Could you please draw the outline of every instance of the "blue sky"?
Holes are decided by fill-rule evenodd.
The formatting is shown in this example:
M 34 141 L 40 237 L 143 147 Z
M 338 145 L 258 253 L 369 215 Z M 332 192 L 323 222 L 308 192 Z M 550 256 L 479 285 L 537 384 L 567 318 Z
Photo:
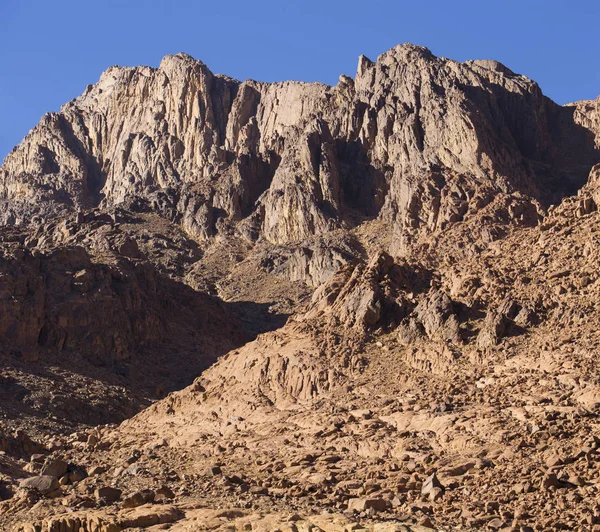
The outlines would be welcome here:
M 48 111 L 57 111 L 62 104 L 82 93 L 88 83 L 95 83 L 103 70 L 112 65 L 158 65 L 164 55 L 183 51 L 205 62 L 214 71 L 240 79 L 250 78 L 267 81 L 290 79 L 336 83 L 340 73 L 354 75 L 358 56 L 362 53 L 372 58 L 399 43 L 411 42 L 429 47 L 435 54 L 459 60 L 490 58 L 503 62 L 513 70 L 537 80 L 545 94 L 560 103 L 596 97 L 600 92 L 600 38 L 598 32 L 600 1 L 596 0 L 477 0 L 414 0 L 276 1 L 106 0 L 0 0 L 0 161 Z

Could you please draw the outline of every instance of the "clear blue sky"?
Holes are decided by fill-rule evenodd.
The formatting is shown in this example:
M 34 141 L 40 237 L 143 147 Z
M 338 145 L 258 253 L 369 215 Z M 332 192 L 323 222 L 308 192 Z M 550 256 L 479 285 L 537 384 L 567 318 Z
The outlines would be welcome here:
M 62 104 L 82 93 L 88 83 L 95 83 L 103 70 L 112 65 L 158 65 L 164 55 L 183 51 L 205 62 L 215 73 L 224 73 L 239 79 L 250 78 L 267 81 L 290 79 L 336 83 L 340 73 L 354 75 L 358 56 L 362 53 L 372 58 L 399 43 L 410 42 L 430 47 L 434 54 L 460 60 L 487 58 L 501 61 L 513 70 L 537 80 L 546 94 L 560 103 L 596 97 L 600 92 L 600 0 L 363 0 L 290 0 L 214 0 L 209 2 L 186 0 L 0 0 L 0 161 L 48 111 L 57 111 Z

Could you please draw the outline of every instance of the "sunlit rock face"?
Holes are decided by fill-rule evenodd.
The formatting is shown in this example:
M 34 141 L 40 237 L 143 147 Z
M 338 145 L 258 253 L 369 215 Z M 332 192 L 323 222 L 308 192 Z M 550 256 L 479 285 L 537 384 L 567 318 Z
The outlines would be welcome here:
M 158 69 L 111 67 L 80 97 L 65 105 L 59 113 L 48 114 L 7 158 L 0 172 L 0 193 L 5 205 L 3 223 L 19 223 L 60 210 L 125 204 L 160 213 L 181 225 L 201 242 L 232 228 L 251 241 L 261 237 L 276 245 L 296 242 L 340 228 L 350 228 L 376 216 L 386 221 L 393 236 L 392 252 L 403 253 L 423 234 L 434 233 L 473 214 L 497 200 L 500 194 L 513 198 L 495 207 L 509 222 L 536 223 L 538 210 L 577 190 L 598 158 L 590 128 L 597 128 L 597 102 L 562 108 L 543 96 L 537 84 L 494 61 L 457 62 L 435 57 L 425 48 L 403 44 L 381 55 L 375 63 L 361 55 L 355 79 L 343 75 L 336 86 L 295 82 L 272 83 L 240 82 L 211 72 L 204 64 L 184 54 L 165 57 Z

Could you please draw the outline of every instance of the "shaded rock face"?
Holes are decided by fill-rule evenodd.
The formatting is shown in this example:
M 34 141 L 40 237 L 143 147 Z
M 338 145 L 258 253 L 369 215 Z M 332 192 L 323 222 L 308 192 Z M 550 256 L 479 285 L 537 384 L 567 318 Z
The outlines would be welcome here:
M 22 431 L 16 431 L 12 434 L 7 434 L 4 430 L 0 429 L 0 450 L 14 456 L 30 456 L 43 450 L 43 445 L 33 441 L 27 434 Z
M 5 419 L 13 426 L 36 430 L 43 424 L 64 427 L 83 424 L 120 421 L 142 407 L 148 397 L 159 397 L 186 384 L 223 354 L 258 334 L 240 316 L 253 312 L 262 314 L 259 304 L 228 305 L 216 298 L 194 290 L 181 281 L 167 275 L 140 251 L 137 241 L 126 234 L 104 214 L 94 215 L 82 216 L 46 224 L 35 231 L 4 230 L 0 238 L 0 356 L 3 368 L 0 391 Z M 36 448 L 34 444 L 15 436 L 0 444 L 3 450 L 13 454 Z M 154 233 L 155 244 L 160 244 L 160 234 Z M 0 433 L 9 430 L 2 426 Z
M 90 224 L 82 224 L 83 232 L 88 228 L 87 248 L 82 245 L 60 245 L 48 229 L 42 232 L 51 242 L 42 243 L 34 234 L 25 245 L 17 242 L 0 247 L 0 319 L 1 349 L 25 360 L 36 361 L 41 350 L 79 352 L 99 364 L 112 364 L 129 359 L 132 354 L 158 342 L 169 343 L 180 341 L 190 335 L 196 337 L 195 346 L 206 359 L 205 367 L 218 355 L 248 339 L 248 333 L 238 320 L 238 311 L 230 308 L 216 298 L 193 290 L 186 285 L 161 273 L 138 249 L 136 241 L 118 234 L 108 234 L 106 225 L 95 231 L 89 229 Z M 229 340 L 214 352 L 212 340 L 222 341 L 220 334 Z M 78 224 L 72 221 L 64 226 L 75 232 Z
M 574 118 L 577 123 L 589 130 L 594 134 L 595 138 L 596 146 L 600 146 L 600 96 L 594 100 L 587 100 L 569 104 L 568 107 L 572 107 L 574 112 Z
M 3 343 L 26 352 L 40 347 L 83 350 L 90 356 L 97 356 L 110 362 L 125 358 L 139 343 L 156 340 L 165 334 L 165 326 L 151 300 L 157 298 L 157 277 L 151 268 L 140 266 L 123 273 L 122 269 L 93 264 L 86 250 L 80 247 L 74 247 L 34 256 L 27 250 L 17 249 L 17 256 L 5 257 L 0 266 L 3 272 L 0 284 L 2 312 L 1 330 Z
M 361 56 L 355 79 L 343 76 L 334 88 L 320 84 L 240 82 L 211 73 L 205 65 L 184 54 L 166 57 L 158 69 L 113 67 L 105 72 L 98 83 L 54 114 L 48 114 L 7 158 L 0 172 L 0 196 L 5 202 L 4 223 L 24 222 L 37 212 L 133 202 L 142 208 L 162 213 L 200 240 L 209 239 L 231 226 L 250 241 L 262 236 L 276 245 L 294 242 L 378 216 L 389 222 L 396 251 L 402 251 L 420 234 L 438 231 L 489 204 L 498 193 L 522 192 L 531 204 L 554 202 L 582 185 L 589 169 L 598 158 L 590 128 L 594 119 L 584 119 L 581 108 L 561 108 L 543 96 L 537 84 L 492 61 L 456 62 L 435 57 L 424 48 L 403 44 L 384 54 L 374 63 Z M 510 213 L 509 219 L 519 219 L 519 213 Z

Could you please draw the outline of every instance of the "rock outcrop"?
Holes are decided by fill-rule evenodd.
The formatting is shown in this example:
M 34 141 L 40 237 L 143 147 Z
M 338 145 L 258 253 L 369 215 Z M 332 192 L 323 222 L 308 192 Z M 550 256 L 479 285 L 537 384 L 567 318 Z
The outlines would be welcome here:
M 594 100 L 587 100 L 576 102 L 567 106 L 568 107 L 574 107 L 574 118 L 577 123 L 589 130 L 593 132 L 595 136 L 596 146 L 600 146 L 600 96 Z

